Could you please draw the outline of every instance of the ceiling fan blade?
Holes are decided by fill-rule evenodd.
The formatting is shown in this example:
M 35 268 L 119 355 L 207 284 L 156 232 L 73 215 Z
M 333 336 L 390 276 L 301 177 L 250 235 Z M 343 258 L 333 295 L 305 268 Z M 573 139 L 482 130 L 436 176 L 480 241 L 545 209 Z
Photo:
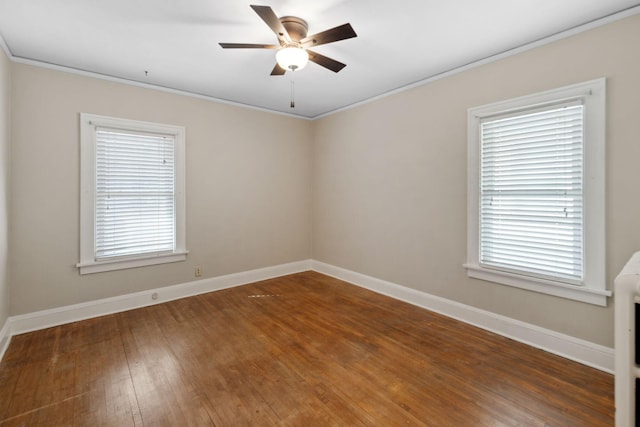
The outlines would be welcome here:
M 340 62 L 330 58 L 309 50 L 307 51 L 309 55 L 309 60 L 319 65 L 337 73 L 345 67 L 346 67 L 346 64 Z
M 274 49 L 278 49 L 282 46 L 276 45 L 256 44 L 234 43 L 219 43 L 219 45 L 223 48 L 251 48 Z
M 272 76 L 284 75 L 286 72 L 287 71 L 278 65 L 277 62 L 274 68 L 271 73 Z
M 304 38 L 300 42 L 303 47 L 312 47 L 334 42 L 355 37 L 358 37 L 351 25 L 348 23 Z
M 287 31 L 280 21 L 277 16 L 271 8 L 272 7 L 267 6 L 249 5 L 271 29 L 278 37 L 278 39 L 283 38 L 287 43 L 291 43 L 291 39 Z

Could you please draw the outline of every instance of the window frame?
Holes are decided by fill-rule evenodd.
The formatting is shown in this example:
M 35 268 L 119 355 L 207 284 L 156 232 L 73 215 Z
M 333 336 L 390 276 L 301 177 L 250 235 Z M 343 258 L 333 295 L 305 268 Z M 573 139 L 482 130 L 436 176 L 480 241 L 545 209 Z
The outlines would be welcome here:
M 602 78 L 468 109 L 467 244 L 467 260 L 464 266 L 469 277 L 602 306 L 606 306 L 608 296 L 612 295 L 612 291 L 607 290 L 605 265 L 606 261 L 605 216 L 605 150 L 606 78 Z M 480 210 L 481 154 L 480 125 L 482 120 L 489 117 L 521 112 L 525 114 L 539 108 L 573 100 L 582 100 L 584 107 L 583 178 L 584 243 L 583 280 L 579 286 L 560 279 L 550 279 L 521 274 L 516 271 L 507 271 L 488 267 L 480 264 Z
M 80 262 L 76 265 L 81 275 L 174 262 L 184 261 L 187 255 L 186 244 L 185 161 L 185 142 L 186 132 L 185 127 L 82 113 L 80 119 L 81 165 L 80 187 Z M 173 252 L 166 253 L 134 255 L 110 259 L 96 260 L 95 247 L 96 158 L 96 127 L 112 128 L 124 131 L 141 132 L 170 135 L 174 138 L 174 183 L 175 229 L 175 248 Z

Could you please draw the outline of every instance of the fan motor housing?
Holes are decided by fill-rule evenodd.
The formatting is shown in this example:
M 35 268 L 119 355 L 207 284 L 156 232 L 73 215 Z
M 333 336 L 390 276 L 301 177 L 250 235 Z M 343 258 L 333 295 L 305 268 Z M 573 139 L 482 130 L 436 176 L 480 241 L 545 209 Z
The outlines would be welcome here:
M 306 21 L 298 17 L 292 16 L 284 16 L 279 19 L 282 24 L 287 31 L 292 40 L 297 42 L 306 37 L 308 30 L 308 25 Z

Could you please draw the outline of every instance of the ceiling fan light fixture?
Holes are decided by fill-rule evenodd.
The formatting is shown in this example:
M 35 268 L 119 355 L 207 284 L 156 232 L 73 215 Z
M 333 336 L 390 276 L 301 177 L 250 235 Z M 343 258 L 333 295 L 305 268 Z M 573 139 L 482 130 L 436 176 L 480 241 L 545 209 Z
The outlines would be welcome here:
M 276 53 L 276 60 L 279 66 L 285 70 L 289 70 L 294 71 L 303 69 L 307 64 L 309 60 L 309 56 L 305 49 L 299 47 L 289 46 L 281 49 Z

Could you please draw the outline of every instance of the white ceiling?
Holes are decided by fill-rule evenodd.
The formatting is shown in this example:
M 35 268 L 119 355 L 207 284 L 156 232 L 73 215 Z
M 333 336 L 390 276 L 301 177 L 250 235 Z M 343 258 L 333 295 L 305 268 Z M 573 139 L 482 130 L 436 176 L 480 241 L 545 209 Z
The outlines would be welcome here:
M 442 73 L 527 44 L 622 11 L 635 14 L 640 3 L 636 0 L 338 0 L 313 1 L 299 0 L 250 0 L 246 3 L 236 0 L 0 0 L 0 33 L 12 58 L 17 61 L 35 61 L 183 91 L 284 113 L 313 118 L 421 81 Z M 317 52 L 348 64 L 337 74 L 312 63 L 293 75 L 269 76 L 275 62 L 275 50 L 221 49 L 218 42 L 278 44 L 275 35 L 250 7 L 249 3 L 271 6 L 278 16 L 293 15 L 306 19 L 312 34 L 349 22 L 359 37 L 313 48 Z M 289 107 L 291 79 L 295 81 L 296 109 Z

